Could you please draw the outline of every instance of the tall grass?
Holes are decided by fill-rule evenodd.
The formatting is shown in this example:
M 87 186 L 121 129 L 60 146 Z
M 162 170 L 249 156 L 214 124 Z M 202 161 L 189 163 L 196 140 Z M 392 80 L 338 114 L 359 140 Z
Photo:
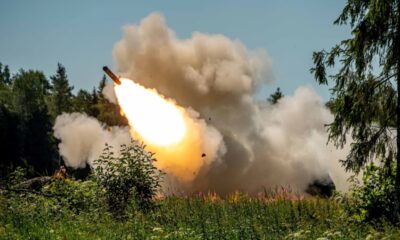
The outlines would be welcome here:
M 400 231 L 396 228 L 386 224 L 376 225 L 363 224 L 348 218 L 344 213 L 341 204 L 329 199 L 307 198 L 287 194 L 283 191 L 277 194 L 265 194 L 254 197 L 238 193 L 222 198 L 215 194 L 200 194 L 192 196 L 171 196 L 157 200 L 157 206 L 154 210 L 146 212 L 139 211 L 132 203 L 129 209 L 127 217 L 122 220 L 116 220 L 101 204 L 93 206 L 89 205 L 77 211 L 73 207 L 73 203 L 64 202 L 60 203 L 60 199 L 51 198 L 38 194 L 8 195 L 0 194 L 0 239 L 319 239 L 380 239 L 385 236 L 389 239 L 399 239 Z

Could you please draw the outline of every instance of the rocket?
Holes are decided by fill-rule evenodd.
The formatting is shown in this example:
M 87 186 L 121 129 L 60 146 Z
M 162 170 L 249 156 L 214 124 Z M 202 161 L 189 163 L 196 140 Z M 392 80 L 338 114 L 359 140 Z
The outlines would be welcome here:
M 117 85 L 120 85 L 121 83 L 120 79 L 106 66 L 105 67 L 104 65 L 103 70 Z

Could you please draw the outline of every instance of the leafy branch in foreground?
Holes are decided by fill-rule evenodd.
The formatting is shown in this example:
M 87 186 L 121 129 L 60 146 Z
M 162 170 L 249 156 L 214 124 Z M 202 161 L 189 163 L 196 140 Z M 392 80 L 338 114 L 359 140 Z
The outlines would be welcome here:
M 368 174 L 379 174 L 384 183 L 393 183 L 386 178 L 395 179 L 393 193 L 386 192 L 393 195 L 392 211 L 387 212 L 391 220 L 397 220 L 400 213 L 400 166 L 400 151 L 400 136 L 396 133 L 400 131 L 400 0 L 349 0 L 335 23 L 340 25 L 349 24 L 352 30 L 350 39 L 344 40 L 329 51 L 322 50 L 313 54 L 314 67 L 310 69 L 318 83 L 328 85 L 328 80 L 332 80 L 333 85 L 331 89 L 332 97 L 330 101 L 330 107 L 334 115 L 334 120 L 329 126 L 329 140 L 333 141 L 338 147 L 343 147 L 350 135 L 352 140 L 350 153 L 342 163 L 346 170 L 358 173 L 372 163 L 379 163 L 379 170 L 364 172 Z M 374 211 L 374 205 L 369 205 L 368 211 Z M 328 75 L 329 69 L 336 71 L 333 75 Z M 375 185 L 365 184 L 365 187 L 374 187 Z M 393 191 L 389 186 L 386 191 Z M 366 189 L 368 195 L 370 191 Z

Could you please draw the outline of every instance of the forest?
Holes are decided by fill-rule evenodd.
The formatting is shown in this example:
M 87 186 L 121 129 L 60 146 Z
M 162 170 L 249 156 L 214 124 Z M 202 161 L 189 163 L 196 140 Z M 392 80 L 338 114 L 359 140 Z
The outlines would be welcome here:
M 64 163 L 58 152 L 58 143 L 54 136 L 52 128 L 56 117 L 62 113 L 80 112 L 95 118 L 109 126 L 122 125 L 127 125 L 126 119 L 121 114 L 118 105 L 111 103 L 102 96 L 102 91 L 107 81 L 105 76 L 99 81 L 99 85 L 90 92 L 80 89 L 74 96 L 72 87 L 69 83 L 65 67 L 59 63 L 55 73 L 48 79 L 43 72 L 36 70 L 20 70 L 12 76 L 8 66 L 0 63 L 1 129 L 1 150 L 3 154 L 1 161 L 1 176 L 7 176 L 18 167 L 27 168 L 27 177 L 50 175 Z
M 350 36 L 328 49 L 317 50 L 309 55 L 313 62 L 309 70 L 317 83 L 329 89 L 330 97 L 323 106 L 333 121 L 323 126 L 327 133 L 327 142 L 339 149 L 349 146 L 349 151 L 345 159 L 337 159 L 344 171 L 351 174 L 348 191 L 335 190 L 333 182 L 310 182 L 307 189 L 300 191 L 288 185 L 265 187 L 257 193 L 237 190 L 221 194 L 216 191 L 164 191 L 169 168 L 158 168 L 157 154 L 148 150 L 148 146 L 134 137 L 118 148 L 105 141 L 101 155 L 81 168 L 72 168 L 60 149 L 61 140 L 55 137 L 54 127 L 57 117 L 66 113 L 80 113 L 101 123 L 102 130 L 111 132 L 113 126 L 135 128 L 122 102 L 112 103 L 105 97 L 104 90 L 108 84 L 106 74 L 91 91 L 74 89 L 70 82 L 67 70 L 62 63 L 55 63 L 55 72 L 49 73 L 34 69 L 12 69 L 5 63 L 0 63 L 0 239 L 320 239 L 400 239 L 400 233 L 400 138 L 397 134 L 400 130 L 400 0 L 348 0 L 334 24 L 351 28 Z M 171 107 L 173 113 L 180 113 L 181 109 L 156 93 L 122 78 L 114 87 L 117 94 L 125 85 L 149 93 L 161 102 L 161 107 Z M 259 105 L 275 110 L 287 98 L 279 88 Z M 163 21 L 159 15 L 151 15 L 144 26 L 153 26 L 151 21 Z M 207 116 L 205 120 L 194 122 L 192 126 L 199 126 L 216 120 Z M 222 94 L 224 103 L 234 100 L 236 95 Z M 209 154 L 202 151 L 195 156 L 203 161 Z M 244 117 L 247 112 L 235 112 L 233 119 Z M 184 76 L 197 76 L 191 68 Z M 192 180 L 197 171 L 184 175 Z M 224 75 L 227 79 L 238 72 L 231 69 L 233 73 Z M 168 68 L 166 73 L 174 72 Z

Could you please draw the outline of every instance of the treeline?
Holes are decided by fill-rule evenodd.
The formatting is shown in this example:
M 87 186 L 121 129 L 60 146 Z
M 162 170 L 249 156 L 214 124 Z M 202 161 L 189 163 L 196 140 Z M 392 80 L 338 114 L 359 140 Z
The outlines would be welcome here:
M 104 75 L 97 86 L 91 92 L 81 89 L 75 95 L 73 91 L 74 87 L 70 85 L 66 69 L 62 64 L 58 63 L 56 72 L 48 78 L 42 71 L 34 70 L 20 70 L 12 75 L 8 66 L 0 63 L 0 178 L 5 178 L 18 166 L 26 168 L 30 177 L 51 174 L 63 163 L 58 151 L 58 141 L 54 138 L 52 127 L 57 116 L 63 113 L 80 112 L 96 118 L 107 125 L 126 125 L 127 121 L 120 113 L 119 106 L 108 101 L 102 94 L 107 81 Z

